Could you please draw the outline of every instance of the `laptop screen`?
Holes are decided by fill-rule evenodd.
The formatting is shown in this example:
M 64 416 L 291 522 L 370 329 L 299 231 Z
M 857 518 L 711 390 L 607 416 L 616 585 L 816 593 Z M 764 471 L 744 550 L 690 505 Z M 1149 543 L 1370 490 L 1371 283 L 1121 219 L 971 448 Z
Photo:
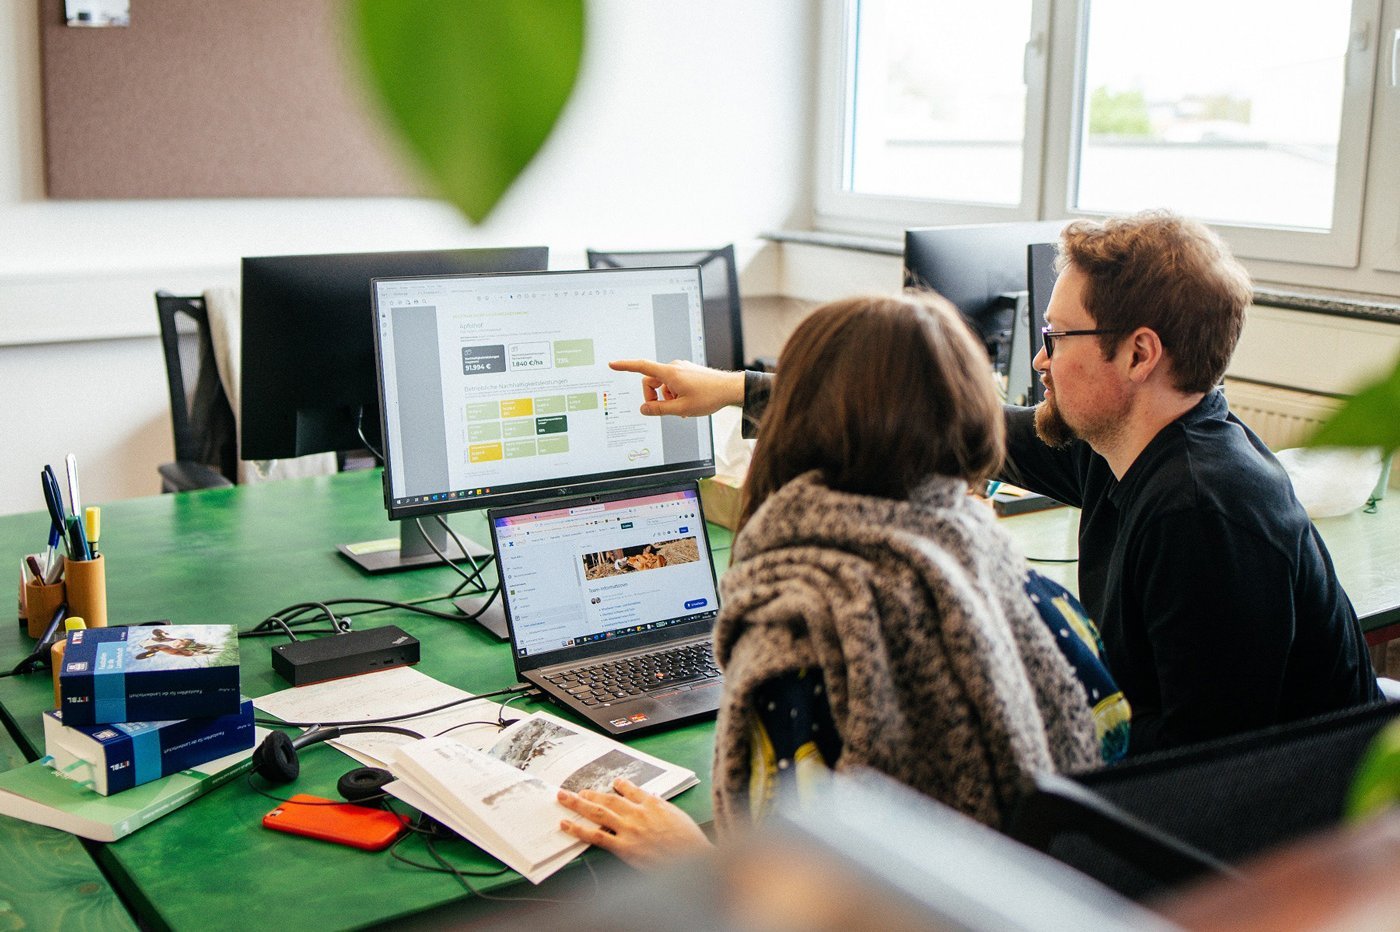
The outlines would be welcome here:
M 558 500 L 531 510 L 513 508 L 490 511 L 492 530 L 517 662 L 534 667 L 590 655 L 593 647 L 616 651 L 709 629 L 717 615 L 718 603 L 714 571 L 696 485 L 692 481 L 680 487 Z

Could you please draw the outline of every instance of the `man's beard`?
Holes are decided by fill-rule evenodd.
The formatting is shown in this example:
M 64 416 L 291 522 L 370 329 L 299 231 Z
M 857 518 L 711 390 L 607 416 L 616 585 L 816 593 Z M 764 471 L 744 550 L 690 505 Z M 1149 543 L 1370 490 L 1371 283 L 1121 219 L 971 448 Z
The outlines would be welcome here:
M 1058 449 L 1066 447 L 1080 437 L 1066 421 L 1052 397 L 1047 397 L 1035 407 L 1034 423 L 1037 436 L 1050 447 Z

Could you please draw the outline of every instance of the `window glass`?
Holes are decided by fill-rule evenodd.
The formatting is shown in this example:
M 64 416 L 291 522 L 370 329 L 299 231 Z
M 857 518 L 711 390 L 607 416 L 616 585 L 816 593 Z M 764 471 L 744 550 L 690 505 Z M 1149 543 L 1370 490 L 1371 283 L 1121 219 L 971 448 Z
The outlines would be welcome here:
M 1072 206 L 1083 211 L 1113 213 L 1160 206 L 1217 223 L 1324 230 L 1332 229 L 1351 0 L 1089 0 L 1082 92 L 1077 187 Z
M 1017 204 L 1021 202 L 1026 100 L 1022 61 L 1031 23 L 1031 0 L 1004 0 L 983 4 L 937 0 L 859 0 L 854 36 L 843 186 L 852 193 L 992 204 Z

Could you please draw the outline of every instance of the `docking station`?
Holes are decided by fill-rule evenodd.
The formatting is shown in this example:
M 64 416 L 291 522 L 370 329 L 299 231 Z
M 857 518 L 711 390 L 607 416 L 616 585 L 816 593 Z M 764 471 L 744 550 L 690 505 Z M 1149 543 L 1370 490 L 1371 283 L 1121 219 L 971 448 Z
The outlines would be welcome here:
M 272 666 L 275 672 L 294 686 L 298 686 L 400 666 L 416 664 L 420 658 L 420 642 L 396 626 L 386 625 L 381 627 L 361 630 L 274 646 L 272 650 Z

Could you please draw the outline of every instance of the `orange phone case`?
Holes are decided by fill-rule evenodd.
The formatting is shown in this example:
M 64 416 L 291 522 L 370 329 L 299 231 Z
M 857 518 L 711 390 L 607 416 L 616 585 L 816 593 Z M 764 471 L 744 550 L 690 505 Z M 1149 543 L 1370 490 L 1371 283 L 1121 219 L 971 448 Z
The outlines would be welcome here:
M 297 794 L 262 818 L 263 827 L 373 851 L 384 850 L 404 831 L 408 817 L 387 811 L 347 803 L 335 804 L 330 800 L 306 794 Z

